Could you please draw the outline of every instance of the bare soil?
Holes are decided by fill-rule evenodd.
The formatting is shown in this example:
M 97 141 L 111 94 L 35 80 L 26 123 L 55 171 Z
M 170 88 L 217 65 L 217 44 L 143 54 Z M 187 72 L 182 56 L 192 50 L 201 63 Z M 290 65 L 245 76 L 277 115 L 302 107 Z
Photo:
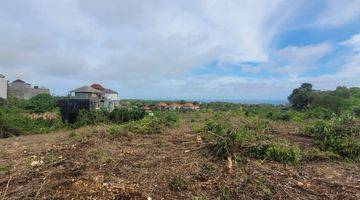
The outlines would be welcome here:
M 331 161 L 323 161 L 303 162 L 296 166 L 285 165 L 269 161 L 260 162 L 250 159 L 232 160 L 232 170 L 227 169 L 228 161 L 216 158 L 212 152 L 212 145 L 203 140 L 203 135 L 192 132 L 185 124 L 181 124 L 179 128 L 168 130 L 161 134 L 151 135 L 133 135 L 114 138 L 105 133 L 105 127 L 89 127 L 73 131 L 62 131 L 50 134 L 25 136 L 14 138 L 0 139 L 0 186 L 0 199 L 151 199 L 264 199 L 268 198 L 275 199 L 360 199 L 360 165 L 356 163 L 350 163 Z M 312 138 L 299 135 L 290 127 L 279 127 L 274 132 L 282 137 L 300 145 L 304 149 L 311 147 L 313 143 Z

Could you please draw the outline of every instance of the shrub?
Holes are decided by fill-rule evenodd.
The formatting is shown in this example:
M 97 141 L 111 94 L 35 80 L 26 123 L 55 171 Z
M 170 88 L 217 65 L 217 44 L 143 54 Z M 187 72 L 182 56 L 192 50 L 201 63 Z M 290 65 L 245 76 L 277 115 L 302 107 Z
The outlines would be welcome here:
M 63 126 L 61 119 L 57 118 L 46 120 L 40 118 L 38 119 L 32 119 L 25 115 L 18 112 L 18 110 L 7 110 L 5 111 L 0 109 L 0 138 L 3 138 L 13 136 L 17 136 L 22 134 L 33 133 L 44 133 L 48 132 L 53 131 Z
M 109 120 L 115 123 L 124 123 L 124 122 L 140 120 L 140 119 L 144 118 L 145 114 L 146 114 L 144 110 L 138 109 L 117 108 L 116 107 L 109 115 Z
M 323 121 L 319 121 L 314 124 L 306 129 L 306 133 L 310 134 L 315 136 L 316 144 L 319 149 L 323 151 L 331 151 L 338 154 L 344 158 L 347 158 L 355 160 L 360 160 L 360 125 L 353 121 L 353 119 L 348 117 L 338 117 L 333 119 L 329 124 Z
M 75 127 L 79 127 L 83 126 L 101 124 L 99 123 L 104 123 L 108 122 L 108 119 L 106 111 L 100 111 L 90 110 L 92 111 L 86 110 L 80 110 L 77 116 L 76 121 L 74 125 Z
M 277 142 L 278 143 L 273 143 L 267 148 L 266 152 L 266 156 L 278 162 L 286 164 L 298 164 L 301 159 L 301 151 L 298 146 L 294 146 L 287 143 L 283 143 Z
M 152 117 L 148 116 L 140 120 L 135 122 L 135 121 L 130 122 L 120 125 L 115 126 L 111 126 L 107 131 L 109 134 L 118 136 L 123 135 L 136 134 L 158 134 L 162 132 L 164 125 L 162 124 L 160 119 L 156 117 Z
M 353 107 L 353 111 L 355 115 L 355 116 L 360 117 L 360 107 L 355 107 L 354 109 Z
M 304 159 L 309 161 L 318 160 L 328 160 L 326 159 L 336 160 L 342 158 L 339 155 L 331 151 L 322 151 L 318 148 L 314 148 L 309 150 L 304 153 Z
M 301 151 L 298 146 L 290 144 L 291 143 L 285 142 L 277 142 L 269 140 L 258 140 L 256 145 L 251 146 L 248 151 L 247 154 L 251 157 L 262 160 L 269 159 L 282 163 L 287 164 L 297 164 L 300 162 L 301 158 Z
M 55 98 L 48 94 L 40 94 L 33 97 L 26 102 L 24 107 L 26 110 L 30 110 L 31 112 L 40 113 L 48 112 L 52 112 L 57 106 Z
M 162 124 L 168 127 L 173 127 L 173 126 L 177 125 L 177 124 L 179 120 L 179 116 L 173 111 L 163 111 L 161 112 L 157 112 L 156 115 L 160 120 Z

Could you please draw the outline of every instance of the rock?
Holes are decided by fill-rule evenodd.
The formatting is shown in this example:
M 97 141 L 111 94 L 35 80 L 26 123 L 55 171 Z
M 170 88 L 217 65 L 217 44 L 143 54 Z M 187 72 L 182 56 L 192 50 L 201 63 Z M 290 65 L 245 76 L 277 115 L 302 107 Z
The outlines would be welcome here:
M 44 164 L 44 161 L 42 160 L 38 161 L 33 161 L 31 164 L 32 167 L 36 166 L 40 166 Z

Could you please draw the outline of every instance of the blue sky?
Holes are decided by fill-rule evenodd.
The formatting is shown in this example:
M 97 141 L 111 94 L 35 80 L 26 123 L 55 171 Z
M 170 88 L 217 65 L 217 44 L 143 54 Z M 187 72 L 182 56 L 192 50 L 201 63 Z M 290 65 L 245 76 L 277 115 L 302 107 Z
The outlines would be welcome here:
M 61 0 L 12 0 L 2 2 L 0 9 L 0 73 L 6 75 L 10 80 L 21 78 L 28 82 L 50 88 L 54 94 L 61 95 L 72 89 L 95 82 L 118 91 L 122 98 L 171 99 L 254 99 L 281 100 L 286 98 L 292 90 L 303 82 L 310 82 L 318 89 L 333 89 L 339 85 L 351 87 L 360 85 L 360 0 L 190 0 L 186 1 L 180 0 L 167 1 L 163 0 Z

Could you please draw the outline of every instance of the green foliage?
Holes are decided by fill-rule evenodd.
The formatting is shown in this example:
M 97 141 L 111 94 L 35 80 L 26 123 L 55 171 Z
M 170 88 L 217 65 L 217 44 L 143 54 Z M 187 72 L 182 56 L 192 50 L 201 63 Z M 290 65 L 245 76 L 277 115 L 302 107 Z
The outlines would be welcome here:
M 282 163 L 287 164 L 297 164 L 300 162 L 301 158 L 301 151 L 297 145 L 293 145 L 287 142 L 278 141 L 270 140 L 266 140 L 262 139 L 264 140 L 258 140 L 256 144 L 250 147 L 248 151 L 248 155 L 251 157 L 262 160 L 269 159 Z
M 221 130 L 221 131 L 217 133 L 222 135 L 216 135 L 217 137 L 216 143 L 214 149 L 215 155 L 219 156 L 220 157 L 227 157 L 232 155 L 238 151 L 242 146 L 245 141 L 249 140 L 252 136 L 253 135 L 246 132 L 244 128 L 241 128 L 235 131 L 232 131 L 228 129 Z
M 305 133 L 315 136 L 317 146 L 320 150 L 325 151 L 331 151 L 338 154 L 344 158 L 356 160 L 360 160 L 360 125 L 355 122 L 352 117 L 346 116 L 333 118 L 331 122 L 319 121 L 313 125 L 306 128 Z
M 7 100 L 0 97 L 0 108 L 6 106 L 7 104 Z
M 297 164 L 300 162 L 301 158 L 301 151 L 298 146 L 294 145 L 291 145 L 287 143 L 283 143 L 277 142 L 276 143 L 272 143 L 267 149 L 266 151 L 266 155 L 267 157 L 272 159 L 275 161 L 286 164 Z
M 25 109 L 35 113 L 37 113 L 52 112 L 57 106 L 55 98 L 48 94 L 40 94 L 33 97 L 25 103 L 24 107 Z
M 38 119 L 32 119 L 24 114 L 18 112 L 20 111 L 16 109 L 1 110 L 0 108 L 0 138 L 3 138 L 12 136 L 16 136 L 24 134 L 37 133 L 44 133 L 56 130 L 63 126 L 61 119 L 57 118 L 46 120 L 40 118 Z
M 5 175 L 10 174 L 11 168 L 12 167 L 8 164 L 0 164 L 0 175 Z
M 138 134 L 157 134 L 162 133 L 166 126 L 167 127 L 174 127 L 177 123 L 179 119 L 178 120 L 178 115 L 174 112 L 166 111 L 168 112 L 157 112 L 155 116 L 147 116 L 137 121 L 133 121 L 120 125 L 115 126 L 111 126 L 107 131 L 109 134 L 119 136 L 123 135 Z
M 178 113 L 177 115 L 176 111 L 159 111 L 155 113 L 155 114 L 160 120 L 162 124 L 168 127 L 172 127 L 178 124 L 179 118 Z
M 107 118 L 108 113 L 106 111 L 100 110 L 101 111 L 94 110 L 88 111 L 90 110 L 80 110 L 77 116 L 76 122 L 75 122 L 74 126 L 77 127 L 85 126 L 90 125 L 96 125 L 102 123 L 107 123 L 108 121 L 108 116 Z
M 319 108 L 324 108 L 332 111 L 336 113 L 340 113 L 345 105 L 345 100 L 339 96 L 334 95 L 330 93 L 319 93 L 314 100 L 312 107 Z
M 209 133 L 215 136 L 216 140 L 214 147 L 214 151 L 215 155 L 224 158 L 238 154 L 263 160 L 264 159 L 271 159 L 278 162 L 286 164 L 297 164 L 301 159 L 301 152 L 299 148 L 295 145 L 290 145 L 289 143 L 281 142 L 275 142 L 271 137 L 265 137 L 257 130 L 258 126 L 257 127 L 245 126 L 240 126 L 239 128 L 235 129 L 230 128 L 227 124 L 211 122 L 207 124 L 207 129 Z
M 360 105 L 359 107 L 355 107 L 353 108 L 353 112 L 355 115 L 356 116 L 360 118 Z
M 212 102 L 210 103 L 202 103 L 201 106 L 202 109 L 209 109 L 215 111 L 229 111 L 231 110 L 242 109 L 242 105 L 240 104 L 235 103 L 219 102 Z
M 294 89 L 292 93 L 288 98 L 289 101 L 293 108 L 294 108 L 297 110 L 303 110 L 308 108 L 313 102 L 315 98 L 315 92 L 312 88 L 312 85 L 309 83 L 303 83 L 300 88 L 298 88 Z
M 337 160 L 341 159 L 341 156 L 331 151 L 323 151 L 318 148 L 312 148 L 312 149 L 305 151 L 304 155 L 304 159 L 309 161 L 320 160 Z
M 134 121 L 142 119 L 145 115 L 145 111 L 140 109 L 135 109 L 119 108 L 115 108 L 109 115 L 109 119 L 111 122 L 118 123 L 122 123 L 130 121 Z

